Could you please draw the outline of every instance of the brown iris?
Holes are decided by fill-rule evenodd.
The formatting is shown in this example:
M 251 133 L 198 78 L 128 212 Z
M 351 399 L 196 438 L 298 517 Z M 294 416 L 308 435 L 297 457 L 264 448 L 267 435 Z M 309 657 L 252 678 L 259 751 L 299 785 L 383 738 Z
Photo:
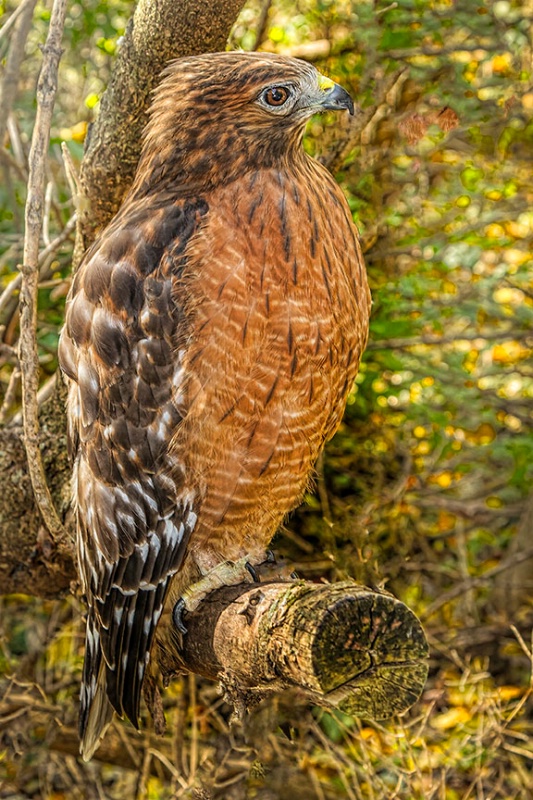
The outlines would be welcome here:
M 271 106 L 277 107 L 281 106 L 286 102 L 289 97 L 289 92 L 287 88 L 282 86 L 276 86 L 267 90 L 264 94 L 264 99 L 267 104 Z

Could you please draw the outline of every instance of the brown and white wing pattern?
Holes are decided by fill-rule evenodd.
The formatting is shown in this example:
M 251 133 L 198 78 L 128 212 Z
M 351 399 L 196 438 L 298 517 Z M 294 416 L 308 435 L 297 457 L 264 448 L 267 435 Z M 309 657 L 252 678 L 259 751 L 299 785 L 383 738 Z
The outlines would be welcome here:
M 172 576 L 177 572 L 197 517 L 193 490 L 184 483 L 182 466 L 169 453 L 169 445 L 185 412 L 185 385 L 179 340 L 185 336 L 187 323 L 173 290 L 182 269 L 184 248 L 208 209 L 204 201 L 176 201 L 151 207 L 146 198 L 142 203 L 126 206 L 88 254 L 73 281 L 60 346 L 60 364 L 69 379 L 69 428 L 74 461 L 74 495 L 77 506 L 79 566 L 88 606 L 87 639 L 81 698 L 80 727 L 83 754 L 88 759 L 96 748 L 114 709 L 138 726 L 140 692 L 154 634 Z

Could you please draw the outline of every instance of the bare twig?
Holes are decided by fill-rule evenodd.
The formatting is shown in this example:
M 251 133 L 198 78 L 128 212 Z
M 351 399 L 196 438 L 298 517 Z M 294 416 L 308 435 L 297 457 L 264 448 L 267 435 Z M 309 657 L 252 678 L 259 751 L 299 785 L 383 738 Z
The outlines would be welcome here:
M 24 15 L 26 12 L 28 7 L 32 5 L 32 12 L 34 7 L 37 0 L 23 0 L 20 4 L 10 16 L 0 30 L 0 40 L 6 35 L 17 20 L 19 16 Z
M 73 203 L 76 210 L 78 206 L 79 182 L 79 178 L 71 155 L 66 142 L 61 142 L 61 149 L 64 167 L 67 180 L 71 193 Z
M 33 492 L 44 521 L 52 536 L 63 534 L 64 530 L 54 506 L 46 480 L 40 449 L 38 410 L 39 359 L 36 335 L 37 315 L 39 241 L 42 225 L 43 198 L 46 161 L 52 115 L 57 87 L 58 66 L 62 51 L 60 46 L 66 11 L 66 0 L 54 0 L 48 36 L 43 52 L 43 62 L 37 88 L 38 105 L 30 153 L 28 191 L 25 214 L 26 226 L 22 271 L 20 306 L 21 311 L 19 353 L 22 376 L 22 392 L 24 427 L 24 440 Z
M 47 247 L 43 249 L 39 255 L 38 262 L 40 267 L 46 264 L 48 258 L 56 252 L 64 241 L 73 233 L 76 227 L 76 215 L 74 214 L 68 221 L 63 229 L 50 243 Z M 0 296 L 0 318 L 7 307 L 15 292 L 19 291 L 22 281 L 22 276 L 20 272 L 6 287 Z
M 46 184 L 45 198 L 45 202 L 43 218 L 42 236 L 44 243 L 47 247 L 50 245 L 50 210 L 52 202 L 54 185 L 51 180 Z
M 7 119 L 6 123 L 13 155 L 10 160 L 8 151 L 3 153 L 4 161 L 16 169 L 18 175 L 25 180 L 27 176 L 26 169 L 26 161 L 23 147 L 18 127 L 15 119 L 11 113 Z
M 391 4 L 386 7 L 382 9 L 376 10 L 375 15 L 378 16 L 383 14 L 398 7 L 398 2 L 392 2 Z
M 4 425 L 10 411 L 9 410 L 14 402 L 21 374 L 19 368 L 16 366 L 11 374 L 8 386 L 0 410 L 0 425 Z
M 13 32 L 7 57 L 0 92 L 0 143 L 4 141 L 7 123 L 16 95 L 20 74 L 21 65 L 24 58 L 25 45 L 31 26 L 36 0 L 24 0 L 8 20 L 0 32 L 0 36 L 5 32 L 7 27 L 16 22 Z
M 272 4 L 272 0 L 263 0 L 263 1 L 257 25 L 255 41 L 253 49 L 257 50 L 263 40 L 267 28 L 269 11 Z
M 426 620 L 444 605 L 459 596 L 473 589 L 486 583 L 499 574 L 514 567 L 518 564 L 533 558 L 533 548 L 531 548 L 521 553 L 515 553 L 501 562 L 495 567 L 481 575 L 469 578 L 455 585 L 448 591 L 443 594 L 426 609 L 420 616 L 422 620 Z

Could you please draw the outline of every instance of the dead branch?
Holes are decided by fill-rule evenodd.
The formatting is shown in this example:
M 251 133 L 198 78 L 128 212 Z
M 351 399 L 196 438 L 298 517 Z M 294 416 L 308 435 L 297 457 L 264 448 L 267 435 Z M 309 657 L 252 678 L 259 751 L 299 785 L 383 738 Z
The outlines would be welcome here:
M 291 689 L 303 692 L 312 702 L 364 717 L 384 719 L 408 709 L 419 696 L 426 680 L 428 648 L 423 630 L 415 615 L 403 604 L 387 593 L 377 592 L 350 582 L 333 585 L 320 585 L 299 581 L 265 583 L 222 588 L 208 596 L 195 612 L 185 618 L 188 632 L 183 641 L 182 664 L 173 665 L 221 682 L 227 697 L 240 712 L 252 707 L 269 694 Z
M 270 8 L 272 4 L 272 0 L 263 0 L 263 2 L 257 24 L 254 46 L 253 50 L 257 50 L 263 40 L 268 27 L 268 20 Z
M 438 347 L 448 344 L 453 344 L 463 341 L 473 341 L 482 340 L 484 341 L 495 340 L 499 342 L 506 340 L 515 340 L 519 341 L 530 337 L 526 335 L 522 336 L 514 330 L 504 331 L 495 330 L 493 331 L 469 332 L 459 331 L 446 335 L 442 335 L 420 334 L 419 336 L 405 337 L 378 340 L 373 342 L 369 342 L 367 346 L 367 350 L 388 350 L 392 349 L 396 350 L 425 345 L 437 346 Z
M 37 327 L 38 266 L 39 246 L 42 223 L 43 199 L 46 163 L 52 115 L 57 87 L 58 66 L 62 52 L 60 47 L 66 12 L 66 0 L 54 0 L 48 36 L 43 52 L 43 62 L 37 89 L 37 111 L 29 159 L 29 175 L 25 219 L 26 225 L 20 298 L 20 330 L 19 353 L 22 382 L 22 396 L 24 423 L 24 440 L 33 491 L 42 517 L 51 535 L 58 538 L 65 532 L 55 509 L 46 480 L 40 449 L 37 394 L 39 385 L 39 363 L 36 331 Z
M 488 570 L 482 575 L 470 577 L 455 584 L 451 589 L 444 593 L 431 604 L 428 606 L 423 615 L 425 621 L 435 614 L 440 608 L 466 592 L 483 585 L 491 581 L 497 576 L 508 570 L 514 570 L 520 565 L 533 559 L 533 548 L 531 547 L 520 553 L 513 552 L 496 566 Z
M 10 16 L 4 24 L 0 29 L 0 40 L 7 35 L 12 26 L 16 23 L 20 16 L 25 14 L 29 5 L 34 6 L 36 1 L 32 0 L 22 0 L 18 7 L 12 12 Z

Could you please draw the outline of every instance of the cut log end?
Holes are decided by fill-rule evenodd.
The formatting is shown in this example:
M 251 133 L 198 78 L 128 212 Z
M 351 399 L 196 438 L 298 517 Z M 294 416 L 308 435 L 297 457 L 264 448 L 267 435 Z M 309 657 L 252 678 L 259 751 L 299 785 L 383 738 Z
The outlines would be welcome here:
M 222 588 L 208 597 L 187 621 L 188 629 L 180 662 L 191 670 L 213 678 L 221 677 L 234 688 L 240 686 L 247 699 L 290 688 L 303 690 L 313 703 L 339 709 L 346 713 L 378 720 L 388 718 L 409 708 L 420 697 L 427 675 L 428 645 L 420 623 L 412 611 L 391 595 L 349 583 L 319 585 L 301 582 L 278 582 Z
M 402 603 L 389 595 L 364 591 L 339 598 L 329 605 L 316 634 L 313 645 L 313 670 L 323 693 L 323 701 L 347 713 L 379 720 L 388 718 L 409 708 L 420 696 L 427 678 L 428 645 L 421 624 L 413 613 Z

